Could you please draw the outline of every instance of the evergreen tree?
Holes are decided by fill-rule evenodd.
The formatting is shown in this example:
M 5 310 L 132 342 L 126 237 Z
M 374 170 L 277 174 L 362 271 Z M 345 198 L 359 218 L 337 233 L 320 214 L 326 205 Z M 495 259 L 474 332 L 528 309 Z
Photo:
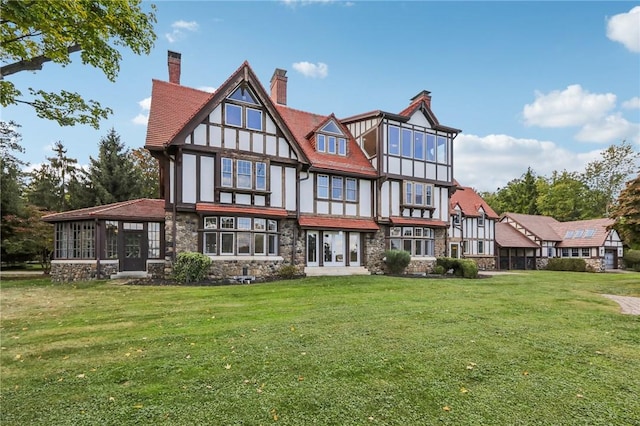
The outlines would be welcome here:
M 99 144 L 99 152 L 97 160 L 90 156 L 90 162 L 87 174 L 88 185 L 87 189 L 91 192 L 90 197 L 93 201 L 92 205 L 100 205 L 140 198 L 142 193 L 140 178 L 129 151 L 121 141 L 119 136 L 114 129 L 111 129 L 106 137 L 102 138 Z

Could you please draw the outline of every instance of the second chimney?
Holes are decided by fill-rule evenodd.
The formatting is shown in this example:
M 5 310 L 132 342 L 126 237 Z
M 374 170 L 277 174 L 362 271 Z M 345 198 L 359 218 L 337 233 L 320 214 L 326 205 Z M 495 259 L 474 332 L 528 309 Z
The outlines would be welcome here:
M 287 83 L 286 70 L 276 68 L 270 82 L 271 86 L 271 99 L 278 104 L 283 105 L 287 105 Z
M 169 82 L 177 84 L 180 84 L 181 64 L 181 54 L 173 51 L 168 51 L 168 64 L 169 78 Z

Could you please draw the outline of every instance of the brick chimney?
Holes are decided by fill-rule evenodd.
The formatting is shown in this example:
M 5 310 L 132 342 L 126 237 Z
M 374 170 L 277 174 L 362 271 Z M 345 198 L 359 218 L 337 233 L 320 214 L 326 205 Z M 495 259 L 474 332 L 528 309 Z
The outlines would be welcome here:
M 424 90 L 412 98 L 410 103 L 414 103 L 416 101 L 420 99 L 422 99 L 427 107 L 430 109 L 431 107 L 431 98 L 430 91 Z
M 286 70 L 276 68 L 270 82 L 271 86 L 271 99 L 276 103 L 282 105 L 287 105 L 287 83 L 288 77 L 286 77 Z
M 169 82 L 177 84 L 180 84 L 181 62 L 181 54 L 173 51 L 168 51 L 168 64 L 169 78 Z

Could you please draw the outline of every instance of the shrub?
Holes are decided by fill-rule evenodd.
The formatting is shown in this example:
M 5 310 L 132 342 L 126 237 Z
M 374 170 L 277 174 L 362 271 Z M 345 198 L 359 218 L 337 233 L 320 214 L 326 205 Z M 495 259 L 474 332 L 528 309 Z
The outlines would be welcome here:
M 434 274 L 443 275 L 445 274 L 447 270 L 441 265 L 436 265 L 433 270 L 433 272 Z
M 186 284 L 204 280 L 207 276 L 211 260 L 209 257 L 201 253 L 193 252 L 183 252 L 178 254 L 175 262 L 173 266 L 173 276 L 176 281 Z
M 632 269 L 636 271 L 640 271 L 640 250 L 629 249 L 625 251 L 623 258 L 624 263 L 626 268 Z
M 466 278 L 478 278 L 478 269 L 477 265 L 473 260 L 467 259 L 445 258 L 438 258 L 436 261 L 437 267 L 442 267 L 446 273 L 446 271 L 453 270 L 454 275 Z
M 289 264 L 288 265 L 284 265 L 280 267 L 278 271 L 278 275 L 280 278 L 287 279 L 291 279 L 297 276 L 298 274 L 298 270 L 296 266 Z
M 408 252 L 401 250 L 387 250 L 385 253 L 385 258 L 384 260 L 391 273 L 396 274 L 402 273 L 409 264 L 411 260 L 411 256 Z
M 547 270 L 558 271 L 565 271 L 586 272 L 586 263 L 584 259 L 564 258 L 553 258 L 549 260 L 546 268 Z

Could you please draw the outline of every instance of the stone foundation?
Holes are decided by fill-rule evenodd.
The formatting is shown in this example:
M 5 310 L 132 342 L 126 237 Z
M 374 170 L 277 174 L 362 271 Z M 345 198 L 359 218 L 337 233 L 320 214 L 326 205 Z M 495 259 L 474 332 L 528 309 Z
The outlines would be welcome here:
M 496 269 L 496 257 L 485 257 L 487 256 L 479 257 L 473 257 L 465 256 L 465 259 L 473 260 L 477 265 L 479 271 L 492 270 Z
M 52 282 L 57 283 L 84 281 L 100 279 L 109 279 L 111 274 L 117 273 L 118 269 L 118 263 L 100 263 L 100 273 L 98 273 L 97 261 L 80 261 L 76 262 L 72 261 L 57 261 L 53 260 L 51 266 L 50 278 Z

